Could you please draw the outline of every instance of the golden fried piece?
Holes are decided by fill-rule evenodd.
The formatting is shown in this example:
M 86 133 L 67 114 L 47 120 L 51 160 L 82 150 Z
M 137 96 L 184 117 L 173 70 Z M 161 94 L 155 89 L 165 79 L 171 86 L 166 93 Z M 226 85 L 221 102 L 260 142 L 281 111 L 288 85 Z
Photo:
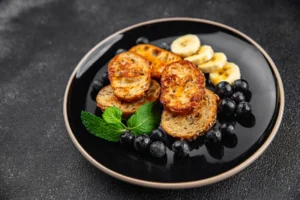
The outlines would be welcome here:
M 110 62 L 108 66 L 109 79 L 115 95 L 120 99 L 129 102 L 134 101 L 140 99 L 145 95 L 148 90 L 150 86 L 151 78 L 151 67 L 148 61 L 141 56 L 137 54 L 129 52 L 125 52 L 115 56 Z
M 160 86 L 157 81 L 152 80 L 151 83 L 150 87 L 146 94 L 142 99 L 132 102 L 125 102 L 119 99 L 115 96 L 112 88 L 111 85 L 109 85 L 101 89 L 98 94 L 96 98 L 97 104 L 97 106 L 103 110 L 104 110 L 108 107 L 113 106 L 115 106 L 121 109 L 123 114 L 122 117 L 125 119 L 129 117 L 137 111 L 139 107 L 148 102 L 153 102 L 158 100 L 159 99 L 160 91 Z
M 217 114 L 217 109 L 219 97 L 209 90 L 207 88 L 205 94 L 201 99 L 196 108 L 189 113 L 184 115 L 178 115 L 171 112 L 165 109 L 162 114 L 161 125 L 166 132 L 166 133 L 175 138 L 182 139 L 193 140 L 200 136 L 205 134 L 216 122 Z
M 162 73 L 161 80 L 161 95 L 160 100 L 164 107 L 170 111 L 179 114 L 185 114 L 189 112 L 199 104 L 201 98 L 205 92 L 205 77 L 202 72 L 197 69 L 191 62 L 187 61 L 179 61 L 167 65 Z
M 152 78 L 159 79 L 163 70 L 165 66 L 173 62 L 179 61 L 182 60 L 180 56 L 177 55 L 165 50 L 149 44 L 141 44 L 133 47 L 128 51 L 136 53 L 147 59 L 151 64 L 152 70 L 151 74 Z

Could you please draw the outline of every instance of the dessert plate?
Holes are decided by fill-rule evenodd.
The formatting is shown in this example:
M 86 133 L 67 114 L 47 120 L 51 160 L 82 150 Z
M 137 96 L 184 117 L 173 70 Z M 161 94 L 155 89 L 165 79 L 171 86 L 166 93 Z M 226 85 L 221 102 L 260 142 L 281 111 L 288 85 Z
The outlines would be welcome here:
M 282 118 L 284 106 L 284 92 L 282 82 L 277 69 L 271 58 L 257 43 L 247 36 L 234 28 L 215 22 L 201 19 L 183 18 L 170 18 L 148 21 L 131 26 L 111 35 L 99 43 L 85 55 L 75 69 L 70 78 L 65 93 L 63 110 L 66 127 L 72 141 L 85 158 L 95 166 L 104 172 L 116 178 L 130 183 L 148 187 L 171 189 L 197 187 L 221 181 L 241 171 L 258 158 L 270 144 L 277 132 Z M 118 143 L 112 143 L 96 137 L 88 132 L 83 125 L 80 118 L 80 114 L 82 110 L 88 111 L 101 116 L 101 111 L 96 107 L 95 96 L 92 91 L 91 83 L 95 80 L 101 78 L 102 74 L 107 71 L 107 65 L 119 48 L 128 49 L 135 45 L 136 39 L 142 36 L 148 38 L 151 44 L 158 45 L 164 42 L 170 44 L 177 37 L 188 33 L 195 34 L 201 39 L 201 43 L 212 46 L 215 52 L 224 52 L 230 62 L 234 62 L 240 67 L 242 78 L 249 82 L 252 97 L 251 102 L 253 115 L 243 120 L 238 121 L 236 125 L 236 137 L 223 146 L 215 147 L 209 147 L 198 141 L 191 145 L 192 150 L 187 158 L 178 158 L 167 148 L 167 156 L 159 159 L 139 154 L 135 151 L 126 150 Z

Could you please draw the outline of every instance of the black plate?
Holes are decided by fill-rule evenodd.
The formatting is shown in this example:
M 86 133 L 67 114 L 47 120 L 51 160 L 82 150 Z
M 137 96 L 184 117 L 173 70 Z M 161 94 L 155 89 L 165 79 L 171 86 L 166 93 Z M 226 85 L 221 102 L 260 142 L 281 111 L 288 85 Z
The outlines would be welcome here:
M 78 65 L 70 79 L 65 98 L 65 118 L 68 130 L 73 141 L 86 158 L 99 168 L 116 177 L 133 183 L 147 186 L 167 188 L 176 183 L 178 188 L 199 186 L 221 180 L 238 172 L 256 159 L 268 145 L 275 135 L 281 120 L 283 108 L 283 92 L 281 80 L 276 68 L 269 56 L 252 40 L 238 31 L 223 25 L 208 21 L 192 19 L 181 19 L 177 18 L 153 21 L 137 25 L 121 31 L 109 37 L 99 44 L 86 55 Z M 101 116 L 101 111 L 97 109 L 95 100 L 93 98 L 91 83 L 95 80 L 100 78 L 103 73 L 107 71 L 107 63 L 112 59 L 119 48 L 128 49 L 135 45 L 136 38 L 143 36 L 148 38 L 152 44 L 158 45 L 162 42 L 170 43 L 177 37 L 188 33 L 197 34 L 203 44 L 211 45 L 216 52 L 224 52 L 227 56 L 228 60 L 237 64 L 240 68 L 242 77 L 249 82 L 252 95 L 251 103 L 254 113 L 246 120 L 239 121 L 236 125 L 236 137 L 223 142 L 225 146 L 211 147 L 204 145 L 201 139 L 192 145 L 193 149 L 190 153 L 189 157 L 180 159 L 174 156 L 172 151 L 167 150 L 167 156 L 161 159 L 157 159 L 150 156 L 139 155 L 137 152 L 125 150 L 120 144 L 105 141 L 90 134 L 81 123 L 80 113 L 83 109 Z

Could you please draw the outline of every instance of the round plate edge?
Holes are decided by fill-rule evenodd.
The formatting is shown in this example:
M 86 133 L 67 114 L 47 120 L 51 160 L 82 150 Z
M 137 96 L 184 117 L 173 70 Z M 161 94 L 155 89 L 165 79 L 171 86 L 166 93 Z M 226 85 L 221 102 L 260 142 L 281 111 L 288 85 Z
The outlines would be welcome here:
M 143 22 L 130 26 L 112 34 L 100 42 L 89 51 L 81 60 L 75 68 L 70 77 L 68 81 L 66 89 L 64 94 L 63 111 L 64 119 L 67 131 L 72 141 L 76 147 L 80 152 L 89 162 L 102 171 L 116 178 L 129 183 L 146 187 L 156 188 L 163 189 L 180 189 L 200 187 L 221 181 L 230 177 L 238 173 L 244 169 L 256 160 L 267 148 L 270 144 L 274 138 L 280 126 L 283 114 L 285 101 L 284 98 L 284 93 L 283 84 L 279 73 L 277 68 L 275 64 L 271 58 L 261 46 L 248 36 L 232 27 L 216 22 L 204 19 L 191 18 L 179 17 L 169 18 L 157 19 Z M 78 142 L 75 137 L 73 133 L 69 124 L 67 112 L 67 99 L 71 83 L 75 75 L 77 70 L 81 65 L 96 48 L 106 41 L 115 36 L 128 30 L 144 25 L 162 22 L 166 22 L 167 21 L 191 21 L 209 24 L 221 27 L 236 33 L 243 37 L 256 47 L 266 58 L 270 64 L 272 68 L 278 83 L 279 91 L 279 100 L 280 102 L 278 115 L 275 123 L 274 127 L 269 136 L 262 146 L 252 155 L 246 160 L 237 166 L 232 169 L 228 171 L 218 175 L 210 178 L 197 181 L 186 182 L 178 183 L 172 183 L 154 182 L 141 180 L 125 176 L 109 169 L 99 163 L 90 156 L 82 147 Z

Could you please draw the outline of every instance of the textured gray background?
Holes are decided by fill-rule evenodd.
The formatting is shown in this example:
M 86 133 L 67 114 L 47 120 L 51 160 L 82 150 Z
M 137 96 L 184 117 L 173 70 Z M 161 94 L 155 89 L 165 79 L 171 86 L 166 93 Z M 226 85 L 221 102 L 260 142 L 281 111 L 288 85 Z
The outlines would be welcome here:
M 0 0 L 0 199 L 152 199 L 281 199 L 300 199 L 300 143 L 299 134 L 300 126 L 299 119 L 300 59 L 299 55 L 300 45 L 300 3 L 296 1 L 251 1 L 247 2 L 229 0 L 223 1 L 191 1 L 187 0 L 170 2 L 157 0 L 147 1 L 129 1 L 79 0 Z M 63 95 L 68 78 L 75 66 L 88 50 L 101 40 L 112 33 L 129 25 L 151 19 L 175 16 L 183 16 L 209 19 L 224 23 L 244 32 L 262 45 L 274 60 L 283 79 L 286 93 L 286 107 L 282 125 L 277 136 L 266 152 L 255 163 L 239 174 L 222 182 L 202 188 L 186 190 L 156 190 L 138 187 L 116 180 L 101 172 L 86 161 L 69 139 L 64 124 L 62 111 Z

